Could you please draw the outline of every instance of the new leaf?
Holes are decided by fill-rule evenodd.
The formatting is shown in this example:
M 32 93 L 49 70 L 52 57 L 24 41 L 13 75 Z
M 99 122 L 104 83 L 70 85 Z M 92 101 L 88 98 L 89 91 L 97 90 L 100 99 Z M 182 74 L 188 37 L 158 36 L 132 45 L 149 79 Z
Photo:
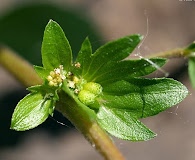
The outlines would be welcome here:
M 82 74 L 82 76 L 87 73 L 89 66 L 89 65 L 91 61 L 92 49 L 91 44 L 88 38 L 86 38 L 83 43 L 77 57 L 75 62 L 78 63 L 78 62 L 80 63 L 80 67 L 75 69 L 75 71 L 72 71 L 76 74 L 78 75 L 76 76 L 81 76 Z

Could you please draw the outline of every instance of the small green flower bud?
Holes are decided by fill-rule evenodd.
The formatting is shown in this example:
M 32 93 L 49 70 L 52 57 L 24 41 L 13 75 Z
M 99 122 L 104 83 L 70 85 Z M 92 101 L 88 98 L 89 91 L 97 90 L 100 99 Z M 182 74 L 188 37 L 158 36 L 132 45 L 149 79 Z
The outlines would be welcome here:
M 95 101 L 96 95 L 89 91 L 85 90 L 81 90 L 78 95 L 79 100 L 84 104 L 87 105 L 93 104 Z
M 89 82 L 85 84 L 84 83 L 83 89 L 88 91 L 96 95 L 98 95 L 102 93 L 102 86 L 100 84 L 93 82 Z

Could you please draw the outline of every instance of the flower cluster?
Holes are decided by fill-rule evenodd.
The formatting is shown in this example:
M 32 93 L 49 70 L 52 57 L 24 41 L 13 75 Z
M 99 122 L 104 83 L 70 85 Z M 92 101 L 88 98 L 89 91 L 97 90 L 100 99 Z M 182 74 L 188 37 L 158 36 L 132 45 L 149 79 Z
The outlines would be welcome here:
M 63 65 L 60 65 L 59 68 L 55 68 L 53 72 L 52 70 L 47 78 L 48 81 L 50 86 L 52 86 L 57 87 L 61 85 L 64 79 L 66 79 L 65 75 L 65 71 L 63 69 Z
M 67 72 L 64 70 L 63 69 L 63 65 L 60 65 L 59 68 L 56 68 L 52 71 L 50 73 L 47 78 L 48 81 L 50 86 L 59 87 L 61 86 L 63 81 L 66 79 L 67 81 L 67 86 L 74 91 L 74 93 L 78 95 L 79 100 L 83 103 L 87 105 L 94 103 L 96 97 L 102 93 L 102 88 L 100 84 L 92 82 L 87 82 L 83 79 L 82 78 L 80 79 L 71 72 Z M 79 62 L 75 64 L 75 67 L 80 67 L 80 63 Z

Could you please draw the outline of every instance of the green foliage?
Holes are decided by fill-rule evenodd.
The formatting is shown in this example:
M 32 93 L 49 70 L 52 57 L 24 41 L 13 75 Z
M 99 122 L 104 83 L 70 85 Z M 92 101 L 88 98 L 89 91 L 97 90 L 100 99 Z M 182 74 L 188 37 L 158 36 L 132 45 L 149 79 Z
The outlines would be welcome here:
M 12 116 L 12 119 L 11 128 L 18 131 L 24 131 L 33 128 L 37 126 L 43 122 L 48 118 L 49 114 L 53 112 L 52 109 L 52 100 L 50 99 L 46 99 L 39 93 L 34 93 L 28 95 L 20 101 L 16 107 Z
M 189 75 L 192 86 L 195 88 L 195 58 L 189 58 L 188 65 L 189 65 L 188 68 Z
M 50 72 L 50 70 L 48 70 L 42 67 L 38 66 L 34 66 L 34 69 L 40 78 L 44 80 L 49 74 Z
M 179 82 L 171 79 L 166 78 L 150 79 L 136 78 L 132 78 L 130 79 L 124 80 L 113 83 L 104 87 L 104 94 L 103 101 L 105 101 L 105 105 L 110 108 L 115 108 L 127 110 L 131 111 L 131 115 L 132 114 L 137 118 L 144 118 L 146 117 L 155 115 L 180 102 L 186 96 L 187 92 L 186 88 Z
M 33 128 L 42 123 L 48 116 L 52 114 L 56 100 L 67 101 L 62 97 L 57 96 L 65 95 L 74 100 L 78 107 L 80 106 L 89 108 L 96 113 L 96 120 L 102 128 L 112 135 L 125 140 L 138 141 L 148 140 L 156 136 L 155 134 L 137 119 L 155 115 L 164 110 L 180 102 L 187 96 L 188 92 L 185 86 L 175 80 L 167 78 L 158 78 L 150 79 L 142 77 L 155 71 L 157 68 L 143 59 L 131 60 L 124 60 L 134 50 L 143 37 L 139 35 L 130 35 L 108 43 L 102 46 L 92 54 L 92 48 L 89 40 L 87 37 L 82 45 L 77 57 L 73 63 L 71 50 L 69 43 L 64 34 L 60 26 L 55 22 L 50 20 L 45 29 L 42 46 L 42 55 L 43 67 L 35 66 L 35 70 L 44 81 L 43 85 L 35 86 L 28 88 L 32 93 L 19 102 L 13 114 L 11 128 L 18 130 L 25 130 Z M 166 63 L 166 59 L 154 58 L 150 60 L 160 67 Z M 32 116 L 36 119 L 36 123 L 32 120 Z
M 191 83 L 194 88 L 195 88 L 195 57 L 191 57 L 193 58 L 189 58 L 188 66 L 188 70 Z
M 97 115 L 98 121 L 101 126 L 112 135 L 122 139 L 134 141 L 139 141 L 148 140 L 155 137 L 157 135 L 154 133 L 149 129 L 135 117 L 131 114 L 131 111 L 118 109 L 105 107 L 100 107 L 99 111 Z
M 184 51 L 186 52 L 186 56 L 189 58 L 188 63 L 188 71 L 190 79 L 192 86 L 193 87 L 195 88 L 195 42 L 194 42 L 188 46 Z
M 72 52 L 68 41 L 64 34 L 64 33 L 60 26 L 56 23 L 49 22 L 45 29 L 42 45 L 42 59 L 43 67 L 49 70 L 53 70 L 53 69 L 58 67 L 61 65 L 63 65 L 65 70 L 69 70 L 70 67 L 72 63 Z

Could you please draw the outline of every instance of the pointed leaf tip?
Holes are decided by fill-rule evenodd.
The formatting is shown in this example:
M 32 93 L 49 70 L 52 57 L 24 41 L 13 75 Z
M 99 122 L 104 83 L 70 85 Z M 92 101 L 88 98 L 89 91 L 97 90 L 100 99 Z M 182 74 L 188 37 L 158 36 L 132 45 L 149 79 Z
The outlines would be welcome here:
M 43 67 L 49 70 L 53 70 L 55 68 L 59 67 L 59 65 L 63 65 L 65 70 L 69 70 L 70 66 L 71 68 L 72 60 L 72 53 L 71 48 L 69 42 L 66 37 L 62 29 L 58 23 L 52 20 L 50 20 L 47 25 L 45 29 L 43 38 L 42 47 L 42 59 Z
M 132 35 L 126 36 L 116 40 L 109 42 L 102 46 L 97 49 L 94 54 L 92 54 L 90 62 L 89 61 L 88 66 L 89 66 L 87 72 L 84 77 L 85 78 L 89 81 L 93 81 L 97 76 L 101 74 L 102 70 L 107 69 L 111 64 L 115 64 L 120 61 L 124 59 L 129 56 L 132 52 L 137 46 L 142 38 L 142 36 L 135 34 L 137 35 Z

